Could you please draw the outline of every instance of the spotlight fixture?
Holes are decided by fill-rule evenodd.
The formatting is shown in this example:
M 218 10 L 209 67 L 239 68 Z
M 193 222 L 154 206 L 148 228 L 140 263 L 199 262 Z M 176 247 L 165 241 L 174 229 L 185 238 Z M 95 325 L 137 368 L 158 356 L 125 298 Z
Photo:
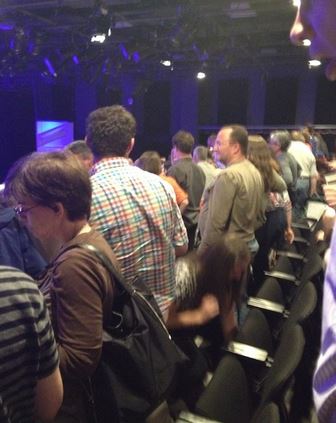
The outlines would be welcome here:
M 315 67 L 319 67 L 321 65 L 321 61 L 319 60 L 313 59 L 308 61 L 309 68 Z
M 165 60 L 161 60 L 160 63 L 161 64 L 166 67 L 170 67 L 172 64 L 171 60 L 167 59 L 163 59 Z
M 72 58 L 72 60 L 75 65 L 79 65 L 80 63 L 79 59 L 77 55 L 73 55 Z
M 301 5 L 301 0 L 293 0 L 293 6 L 296 7 L 300 7 Z
M 119 43 L 119 48 L 122 55 L 125 60 L 129 60 L 130 59 L 130 55 L 124 43 Z
M 134 51 L 136 52 L 133 52 L 132 57 L 134 63 L 137 64 L 139 63 L 141 59 L 140 54 L 138 51 Z
M 54 67 L 50 60 L 46 57 L 45 56 L 44 61 L 45 65 L 48 70 L 49 74 L 54 77 L 56 78 L 57 76 L 57 72 L 56 72 Z
M 102 33 L 96 33 L 91 36 L 91 42 L 94 43 L 99 43 L 101 44 L 105 42 L 106 38 L 106 34 Z
M 302 45 L 306 47 L 309 47 L 311 45 L 311 41 L 309 39 L 305 39 L 302 41 Z
M 202 71 L 201 71 L 197 73 L 197 76 L 196 74 L 197 79 L 201 80 L 205 78 L 206 78 L 206 73 Z
M 0 31 L 10 31 L 14 29 L 14 24 L 10 22 L 6 22 L 2 21 L 1 23 L 0 21 Z
M 104 1 L 97 1 L 96 4 L 97 8 L 96 8 L 92 17 L 93 20 L 92 24 L 91 43 L 104 43 L 107 37 L 110 37 L 112 33 L 111 30 L 111 19 L 108 8 Z

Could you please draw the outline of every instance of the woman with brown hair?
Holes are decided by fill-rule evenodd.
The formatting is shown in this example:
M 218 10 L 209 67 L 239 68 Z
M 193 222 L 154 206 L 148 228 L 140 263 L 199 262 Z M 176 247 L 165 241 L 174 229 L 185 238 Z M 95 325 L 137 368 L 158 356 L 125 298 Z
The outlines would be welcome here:
M 227 342 L 233 336 L 237 327 L 235 312 L 245 288 L 246 277 L 250 262 L 250 253 L 246 243 L 231 234 L 226 234 L 206 250 L 203 255 L 199 256 L 195 253 L 179 258 L 176 265 L 177 290 L 176 301 L 170 306 L 167 326 L 172 329 L 192 327 L 198 327 L 204 325 L 214 318 L 219 316 L 224 338 Z
M 89 421 L 85 391 L 85 383 L 95 370 L 101 354 L 103 331 L 103 323 L 108 323 L 111 316 L 113 297 L 113 282 L 107 269 L 89 252 L 76 245 L 80 243 L 92 244 L 117 265 L 115 257 L 105 239 L 88 225 L 91 202 L 91 185 L 87 171 L 72 154 L 63 152 L 34 153 L 14 165 L 9 172 L 6 182 L 6 194 L 12 197 L 16 202 L 15 210 L 28 229 L 41 243 L 50 256 L 50 263 L 44 277 L 39 281 L 41 290 L 51 303 L 51 318 L 60 356 L 60 367 L 64 385 L 64 398 L 62 406 L 55 422 L 76 422 L 85 423 Z
M 293 233 L 291 227 L 291 211 L 291 207 L 289 197 L 284 201 L 282 196 L 287 193 L 287 187 L 284 180 L 275 169 L 276 163 L 272 158 L 267 142 L 259 135 L 249 136 L 248 153 L 248 159 L 254 164 L 261 174 L 264 182 L 264 208 L 266 221 L 256 230 L 256 238 L 259 244 L 259 250 L 254 259 L 253 266 L 254 286 L 249 288 L 253 292 L 262 281 L 264 277 L 264 271 L 269 269 L 268 259 L 271 248 L 277 243 L 282 242 L 284 237 L 291 243 L 293 239 Z

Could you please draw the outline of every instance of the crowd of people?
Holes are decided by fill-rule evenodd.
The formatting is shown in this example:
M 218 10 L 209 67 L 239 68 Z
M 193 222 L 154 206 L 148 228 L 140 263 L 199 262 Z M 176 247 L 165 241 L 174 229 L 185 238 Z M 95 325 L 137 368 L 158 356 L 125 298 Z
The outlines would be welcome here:
M 111 106 L 95 110 L 88 116 L 86 141 L 74 141 L 63 150 L 49 153 L 33 153 L 14 164 L 7 175 L 3 199 L 3 213 L 8 214 L 13 222 L 0 232 L 4 244 L 2 264 L 17 267 L 34 277 L 48 307 L 57 347 L 46 362 L 46 368 L 54 369 L 57 352 L 65 397 L 54 421 L 89 421 L 85 380 L 93 375 L 99 361 L 102 347 L 103 329 L 111 321 L 115 288 L 113 278 L 91 253 L 78 247 L 82 242 L 93 245 L 110 259 L 131 285 L 140 279 L 153 294 L 161 312 L 162 318 L 183 350 L 180 333 L 191 340 L 199 332 L 218 348 L 232 338 L 240 325 L 241 309 L 247 295 L 255 291 L 269 265 L 269 253 L 273 247 L 285 241 L 292 242 L 292 208 L 299 204 L 303 214 L 305 204 L 298 192 L 299 180 L 306 181 L 298 148 L 294 157 L 290 152 L 291 145 L 298 142 L 306 155 L 312 157 L 308 175 L 317 180 L 316 161 L 311 145 L 303 141 L 291 141 L 290 132 L 284 131 L 271 132 L 268 143 L 261 135 L 250 135 L 242 125 L 224 126 L 217 134 L 212 150 L 205 146 L 196 146 L 193 134 L 183 130 L 177 132 L 172 139 L 171 165 L 166 173 L 160 155 L 154 151 L 145 152 L 133 163 L 129 157 L 135 141 L 136 123 L 131 113 L 121 106 Z M 307 202 L 311 185 L 306 183 L 304 194 Z M 16 409 L 7 407 L 9 417 Z M 49 343 L 55 343 L 51 329 Z M 19 274 L 7 268 L 7 274 Z M 23 233 L 26 245 L 22 246 Z
M 323 170 L 331 170 L 324 140 L 311 126 L 294 132 L 273 131 L 267 141 L 260 135 L 249 134 L 242 125 L 227 125 L 208 139 L 208 146 L 196 146 L 192 133 L 180 129 L 172 138 L 171 165 L 165 173 L 162 158 L 155 152 L 145 152 L 133 164 L 129 157 L 135 142 L 136 120 L 122 105 L 96 109 L 88 116 L 85 141 L 75 141 L 63 151 L 34 153 L 14 163 L 7 176 L 0 209 L 0 280 L 3 339 L 0 349 L 1 398 L 0 411 L 1 419 L 6 422 L 45 421 L 86 423 L 91 421 L 84 381 L 94 374 L 101 355 L 104 327 L 110 322 L 116 290 L 115 281 L 106 268 L 87 251 L 77 246 L 82 243 L 92 244 L 106 255 L 131 285 L 140 280 L 153 293 L 163 320 L 173 335 L 193 338 L 196 333 L 201 333 L 217 346 L 230 340 L 241 323 L 243 304 L 247 294 L 255 290 L 269 264 L 269 254 L 276 244 L 293 241 L 292 220 L 303 219 L 308 199 L 322 197 Z M 336 240 L 334 233 L 325 284 L 321 353 L 318 362 L 313 386 L 319 419 L 323 422 L 333 422 L 336 416 L 334 375 L 336 370 L 335 357 L 335 277 L 334 267 Z M 311 5 L 301 2 L 291 34 L 292 40 L 299 43 L 305 38 L 312 39 L 311 53 L 331 58 L 327 70 L 329 79 L 336 79 L 336 32 L 335 28 L 336 8 L 333 0 L 317 0 Z M 154 412 L 146 421 L 163 423 L 173 421 L 166 406 L 163 414 Z M 330 189 L 325 198 L 330 205 L 335 205 L 335 190 Z M 182 372 L 194 383 L 196 374 Z

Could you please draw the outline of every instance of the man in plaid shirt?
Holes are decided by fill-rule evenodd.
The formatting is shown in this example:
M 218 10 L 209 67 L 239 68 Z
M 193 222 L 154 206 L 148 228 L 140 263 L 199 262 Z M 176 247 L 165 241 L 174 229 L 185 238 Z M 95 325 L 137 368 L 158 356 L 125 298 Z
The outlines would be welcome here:
M 164 316 L 175 295 L 175 257 L 186 253 L 188 242 L 186 231 L 172 188 L 158 176 L 129 165 L 128 156 L 133 147 L 136 125 L 134 116 L 121 106 L 112 106 L 98 109 L 92 112 L 87 119 L 87 141 L 93 152 L 96 160 L 91 172 L 91 179 L 93 191 L 90 223 L 102 234 L 111 246 L 119 261 L 123 274 L 128 282 L 132 283 L 136 278 L 140 278 L 153 293 Z

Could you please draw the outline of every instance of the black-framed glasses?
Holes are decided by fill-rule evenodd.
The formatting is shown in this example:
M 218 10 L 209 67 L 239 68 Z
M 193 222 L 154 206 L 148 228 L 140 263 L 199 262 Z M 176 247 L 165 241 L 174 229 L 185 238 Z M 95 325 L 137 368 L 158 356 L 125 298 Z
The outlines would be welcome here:
M 29 207 L 24 207 L 23 205 L 19 205 L 13 208 L 15 213 L 19 216 L 26 213 L 31 210 L 39 206 L 40 205 L 37 205 Z

